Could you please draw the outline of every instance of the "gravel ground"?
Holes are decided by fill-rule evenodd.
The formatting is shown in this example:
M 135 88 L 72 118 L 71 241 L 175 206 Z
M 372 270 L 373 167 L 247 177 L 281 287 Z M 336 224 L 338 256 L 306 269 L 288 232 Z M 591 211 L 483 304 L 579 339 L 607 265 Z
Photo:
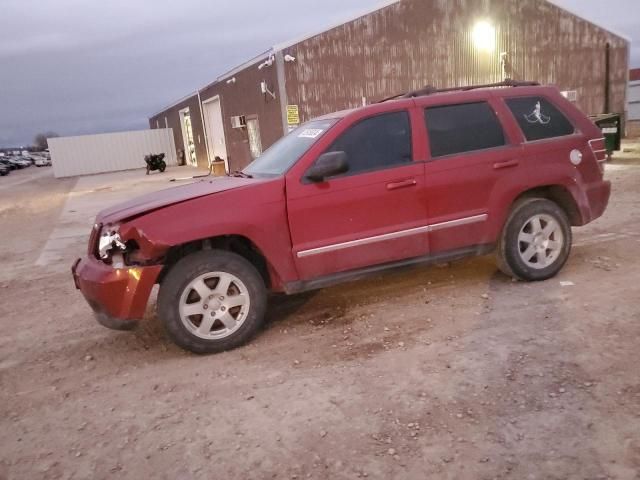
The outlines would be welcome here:
M 640 471 L 640 159 L 631 154 L 606 169 L 615 191 L 605 216 L 587 227 L 574 229 L 575 246 L 568 264 L 557 278 L 536 284 L 514 282 L 497 272 L 492 257 L 481 257 L 438 268 L 415 268 L 317 292 L 273 299 L 266 328 L 250 345 L 224 354 L 200 357 L 183 352 L 168 341 L 155 315 L 155 301 L 150 303 L 145 321 L 134 333 L 114 332 L 97 325 L 67 271 L 74 257 L 85 248 L 86 236 L 72 237 L 62 251 L 42 256 L 64 229 L 75 232 L 90 222 L 100 200 L 113 201 L 165 184 L 138 171 L 121 175 L 59 180 L 43 175 L 0 189 L 1 272 L 0 281 L 0 479 L 108 478 L 209 479 L 351 479 L 355 478 L 396 479 L 639 479 Z

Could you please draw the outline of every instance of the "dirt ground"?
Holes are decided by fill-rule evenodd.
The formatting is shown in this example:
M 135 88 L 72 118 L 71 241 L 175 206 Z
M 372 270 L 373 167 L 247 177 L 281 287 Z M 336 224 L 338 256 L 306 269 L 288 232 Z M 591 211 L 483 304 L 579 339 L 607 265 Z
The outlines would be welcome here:
M 72 260 L 84 250 L 91 220 L 101 203 L 124 199 L 140 191 L 168 186 L 166 177 L 144 178 L 143 172 L 60 180 L 33 168 L 0 179 L 0 321 L 0 479 L 201 479 L 590 479 L 640 479 L 640 150 L 619 156 L 607 170 L 614 194 L 605 216 L 587 227 L 574 229 L 575 245 L 568 264 L 557 278 L 541 283 L 517 283 L 497 272 L 492 257 L 481 257 L 438 268 L 416 268 L 304 295 L 274 299 L 266 328 L 249 346 L 205 358 L 183 352 L 168 341 L 156 317 L 152 300 L 144 323 L 133 333 L 109 331 L 96 323 L 68 273 Z

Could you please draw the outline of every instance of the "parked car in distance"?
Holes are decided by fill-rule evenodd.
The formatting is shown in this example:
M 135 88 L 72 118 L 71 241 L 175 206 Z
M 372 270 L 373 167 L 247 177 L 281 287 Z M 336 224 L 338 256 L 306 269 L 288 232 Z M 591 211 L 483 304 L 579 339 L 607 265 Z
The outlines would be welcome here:
M 8 163 L 9 162 L 17 168 L 15 169 L 22 169 L 27 167 L 30 166 L 30 163 L 26 162 L 15 157 L 11 157 L 8 159 Z
M 37 167 L 50 166 L 52 165 L 51 161 L 49 158 L 41 157 L 37 157 L 39 158 L 35 158 L 35 163 L 34 163 Z
M 22 156 L 17 156 L 19 157 L 15 157 L 14 159 L 26 168 L 27 167 L 29 167 L 33 165 L 31 158 Z
M 5 176 L 9 174 L 11 170 L 10 168 L 3 163 L 0 163 L 0 176 Z
M 1 159 L 0 157 L 0 165 L 3 165 L 11 170 L 14 170 L 20 168 L 18 165 L 12 162 L 6 157 L 2 157 Z
M 102 325 L 117 329 L 133 329 L 144 313 L 152 287 L 159 283 L 158 314 L 173 342 L 195 353 L 209 353 L 234 348 L 248 341 L 263 324 L 269 292 L 296 293 L 358 278 L 398 266 L 446 261 L 495 252 L 500 271 L 522 280 L 539 281 L 554 277 L 569 258 L 572 240 L 571 227 L 584 225 L 603 215 L 609 199 L 611 184 L 603 179 L 606 149 L 600 130 L 555 88 L 529 83 L 505 82 L 488 86 L 443 90 L 425 89 L 361 108 L 333 113 L 308 122 L 274 144 L 245 169 L 225 178 L 211 178 L 144 196 L 99 212 L 91 232 L 87 255 L 72 266 L 74 280 Z

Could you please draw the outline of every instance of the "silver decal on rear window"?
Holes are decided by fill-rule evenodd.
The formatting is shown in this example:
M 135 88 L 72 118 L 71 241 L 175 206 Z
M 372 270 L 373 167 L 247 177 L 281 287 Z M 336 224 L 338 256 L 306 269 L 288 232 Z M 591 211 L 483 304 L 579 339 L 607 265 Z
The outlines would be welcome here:
M 543 114 L 541 110 L 541 105 L 539 101 L 538 101 L 533 111 L 528 115 L 524 115 L 524 118 L 530 123 L 538 123 L 544 125 L 548 124 L 552 118 Z

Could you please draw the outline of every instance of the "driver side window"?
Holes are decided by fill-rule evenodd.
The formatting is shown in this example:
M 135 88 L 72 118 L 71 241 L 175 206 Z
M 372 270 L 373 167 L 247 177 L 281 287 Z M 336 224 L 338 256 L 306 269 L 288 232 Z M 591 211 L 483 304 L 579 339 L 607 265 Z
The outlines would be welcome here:
M 363 120 L 352 126 L 337 139 L 326 152 L 344 151 L 347 156 L 348 172 L 340 176 L 345 176 L 392 167 L 398 165 L 410 163 L 412 159 L 412 149 L 410 119 L 407 111 L 401 111 L 377 115 Z

